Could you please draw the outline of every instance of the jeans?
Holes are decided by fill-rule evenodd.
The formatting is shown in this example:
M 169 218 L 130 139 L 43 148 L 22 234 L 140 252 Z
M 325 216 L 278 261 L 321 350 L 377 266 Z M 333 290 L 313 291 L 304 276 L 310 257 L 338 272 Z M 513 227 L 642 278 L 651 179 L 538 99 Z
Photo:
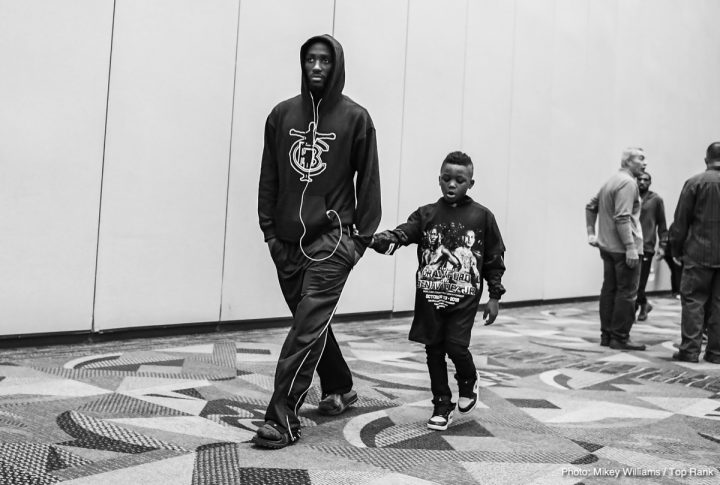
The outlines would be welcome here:
M 629 334 L 635 319 L 635 305 L 640 277 L 640 264 L 631 269 L 626 263 L 626 257 L 624 253 L 617 253 L 605 251 L 601 249 L 600 254 L 603 261 L 604 275 L 600 296 L 599 309 L 601 325 L 601 335 L 606 338 L 614 339 L 620 342 L 626 342 L 629 338 Z
M 646 291 L 646 287 L 653 261 L 654 252 L 650 251 L 651 252 L 645 252 L 641 257 L 640 263 L 641 267 L 639 284 L 636 302 L 636 308 L 647 303 Z
M 708 343 L 704 354 L 720 359 L 720 268 L 713 268 L 700 266 L 685 259 L 680 289 L 682 297 L 681 331 L 682 339 L 679 349 L 682 354 L 694 357 L 699 355 L 701 350 L 703 327 L 707 324 Z
M 476 377 L 476 370 L 473 359 L 468 347 L 446 341 L 443 343 L 432 345 L 426 345 L 426 350 L 427 362 L 431 383 L 431 390 L 435 400 L 439 397 L 453 397 L 448 381 L 447 365 L 445 355 L 447 354 L 454 363 L 456 370 L 456 377 L 458 381 L 469 382 L 475 383 Z M 461 395 L 463 390 L 460 389 Z

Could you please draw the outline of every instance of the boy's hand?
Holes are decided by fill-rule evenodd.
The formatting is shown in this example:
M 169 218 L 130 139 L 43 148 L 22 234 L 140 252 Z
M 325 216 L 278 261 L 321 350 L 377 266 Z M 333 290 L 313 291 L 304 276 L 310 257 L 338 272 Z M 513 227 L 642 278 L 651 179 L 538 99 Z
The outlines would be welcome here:
M 483 317 L 485 321 L 485 326 L 490 325 L 494 322 L 498 315 L 499 311 L 499 303 L 498 299 L 490 298 L 485 306 Z
M 369 247 L 370 247 L 380 254 L 392 255 L 399 248 L 399 241 L 397 236 L 392 231 L 384 231 L 374 235 L 371 243 Z

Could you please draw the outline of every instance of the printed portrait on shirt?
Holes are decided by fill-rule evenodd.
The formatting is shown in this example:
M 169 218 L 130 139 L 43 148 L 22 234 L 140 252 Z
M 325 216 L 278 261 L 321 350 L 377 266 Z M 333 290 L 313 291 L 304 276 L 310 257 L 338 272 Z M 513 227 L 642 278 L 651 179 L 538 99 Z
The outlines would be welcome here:
M 478 231 L 466 227 L 458 223 L 430 225 L 423 233 L 423 237 L 419 250 L 419 267 L 417 275 L 417 287 L 422 290 L 427 300 L 437 308 L 443 308 L 454 305 L 464 298 L 475 296 L 480 288 L 480 276 L 479 265 L 482 259 L 481 242 L 478 237 Z

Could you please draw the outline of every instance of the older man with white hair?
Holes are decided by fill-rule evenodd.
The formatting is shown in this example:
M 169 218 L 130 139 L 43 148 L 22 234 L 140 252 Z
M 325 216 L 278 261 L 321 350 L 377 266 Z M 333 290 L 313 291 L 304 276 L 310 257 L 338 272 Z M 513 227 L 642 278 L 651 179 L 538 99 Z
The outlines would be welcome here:
M 621 162 L 621 168 L 607 180 L 586 206 L 586 225 L 589 245 L 599 248 L 604 268 L 604 277 L 600 296 L 599 307 L 601 326 L 601 345 L 620 350 L 645 350 L 645 345 L 635 343 L 630 340 L 630 331 L 635 320 L 635 304 L 640 280 L 640 256 L 643 250 L 643 238 L 640 220 L 641 203 L 636 177 L 644 171 L 646 166 L 644 151 L 640 148 L 631 147 L 623 151 Z

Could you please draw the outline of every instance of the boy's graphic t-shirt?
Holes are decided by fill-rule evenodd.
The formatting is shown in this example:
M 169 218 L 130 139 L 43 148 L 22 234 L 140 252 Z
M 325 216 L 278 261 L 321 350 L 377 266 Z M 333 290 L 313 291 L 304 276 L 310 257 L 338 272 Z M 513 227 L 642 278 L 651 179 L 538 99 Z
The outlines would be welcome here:
M 449 224 L 434 224 L 424 231 L 421 243 L 419 245 L 421 253 L 417 275 L 417 288 L 423 292 L 427 301 L 439 309 L 454 305 L 467 296 L 476 296 L 480 290 L 480 276 L 477 264 L 477 257 L 483 258 L 478 248 L 476 230 L 467 228 L 461 223 L 452 222 Z
M 403 245 L 417 244 L 418 269 L 416 275 L 416 292 L 414 316 L 409 339 L 429 345 L 447 339 L 463 344 L 468 342 L 485 281 L 488 285 L 490 297 L 499 299 L 504 292 L 501 280 L 505 270 L 503 257 L 505 249 L 499 229 L 492 212 L 468 197 L 451 205 L 441 198 L 437 202 L 420 207 L 410 215 L 407 222 L 398 226 L 395 231 Z M 447 325 L 451 325 L 454 329 L 449 334 Z

